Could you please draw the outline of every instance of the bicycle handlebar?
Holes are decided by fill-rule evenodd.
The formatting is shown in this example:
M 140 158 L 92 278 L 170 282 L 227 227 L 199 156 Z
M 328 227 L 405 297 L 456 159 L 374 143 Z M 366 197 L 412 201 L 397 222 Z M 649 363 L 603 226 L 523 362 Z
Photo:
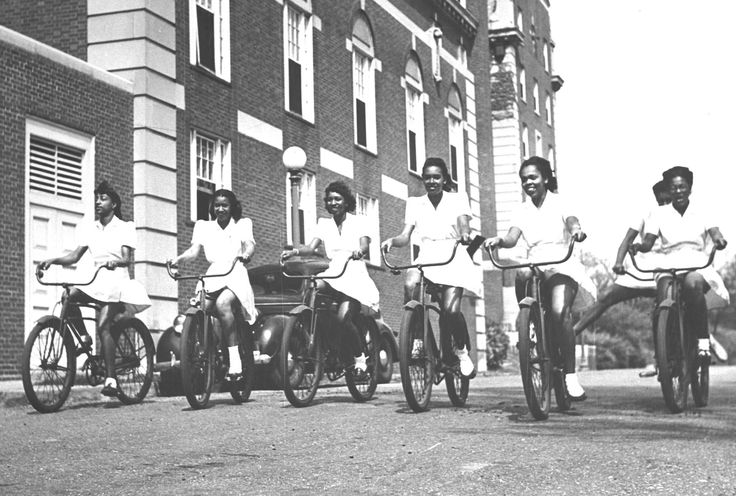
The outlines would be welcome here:
M 183 280 L 191 280 L 195 279 L 200 280 L 207 278 L 218 277 L 223 277 L 229 275 L 234 269 L 234 268 L 238 262 L 244 262 L 244 258 L 241 256 L 237 256 L 233 261 L 231 266 L 227 272 L 220 274 L 206 274 L 188 275 L 184 276 L 179 274 L 174 268 L 173 270 L 173 264 L 169 261 L 167 261 L 166 266 L 169 276 L 173 279 L 178 281 Z
M 717 249 L 716 247 L 713 247 L 710 254 L 707 262 L 705 265 L 697 267 L 681 268 L 666 268 L 644 269 L 640 268 L 637 264 L 635 260 L 635 256 L 630 252 L 628 252 L 633 264 L 636 269 L 643 273 L 654 273 L 652 274 L 661 273 L 674 273 L 686 271 L 693 271 L 703 269 L 709 266 L 713 263 Z M 628 274 L 636 278 L 637 277 L 631 274 L 627 271 Z
M 320 276 L 320 274 L 302 275 L 292 275 L 288 274 L 285 270 L 285 263 L 286 259 L 280 258 L 279 262 L 283 276 L 288 278 L 295 279 L 336 279 L 342 276 L 345 272 L 348 265 L 350 261 L 355 260 L 359 260 L 350 255 L 346 260 L 340 273 L 336 275 L 330 276 Z
M 437 262 L 418 264 L 412 264 L 401 266 L 391 264 L 387 261 L 386 256 L 387 251 L 383 249 L 381 250 L 382 258 L 384 263 L 389 269 L 393 271 L 397 271 L 414 268 L 430 267 L 435 266 L 440 266 L 449 264 L 454 258 L 458 247 L 461 243 L 460 239 L 455 241 L 452 252 L 450 256 L 446 261 L 442 262 Z
M 557 261 L 537 262 L 531 262 L 516 264 L 503 265 L 493 256 L 493 250 L 486 247 L 486 251 L 488 252 L 491 261 L 494 266 L 500 269 L 506 269 L 529 268 L 547 265 L 561 264 L 569 260 L 573 252 L 574 246 L 576 242 L 575 239 L 571 239 L 566 256 L 562 259 Z
M 106 264 L 98 266 L 90 280 L 86 282 L 82 283 L 58 282 L 46 282 L 42 281 L 43 276 L 45 269 L 41 269 L 38 265 L 35 273 L 38 281 L 41 285 L 48 286 L 86 286 L 91 284 L 96 278 L 98 274 L 103 268 L 107 268 Z

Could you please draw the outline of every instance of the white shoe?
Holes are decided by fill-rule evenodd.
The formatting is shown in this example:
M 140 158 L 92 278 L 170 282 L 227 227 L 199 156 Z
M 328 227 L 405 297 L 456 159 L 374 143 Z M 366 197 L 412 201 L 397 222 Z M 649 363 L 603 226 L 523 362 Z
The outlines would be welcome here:
M 420 358 L 422 356 L 423 352 L 423 340 L 419 339 L 414 339 L 413 341 L 413 345 L 411 354 L 411 358 L 416 359 Z
M 650 364 L 645 367 L 645 369 L 640 372 L 639 373 L 639 377 L 644 378 L 652 377 L 657 375 L 657 370 L 655 365 L 654 364 Z
M 586 393 L 580 384 L 577 377 L 576 373 L 565 374 L 565 382 L 568 393 L 571 400 L 576 401 L 584 401 L 587 397 Z
M 360 356 L 356 356 L 354 359 L 355 361 L 353 366 L 356 372 L 363 373 L 367 372 L 367 358 L 363 352 Z
M 461 349 L 457 349 L 455 353 L 459 360 L 460 364 L 460 371 L 462 376 L 466 377 L 470 377 L 474 374 L 475 368 L 471 358 L 466 348 Z
M 724 347 L 716 340 L 712 334 L 711 334 L 709 338 L 709 347 L 713 354 L 719 361 L 724 362 L 728 361 L 728 354 Z

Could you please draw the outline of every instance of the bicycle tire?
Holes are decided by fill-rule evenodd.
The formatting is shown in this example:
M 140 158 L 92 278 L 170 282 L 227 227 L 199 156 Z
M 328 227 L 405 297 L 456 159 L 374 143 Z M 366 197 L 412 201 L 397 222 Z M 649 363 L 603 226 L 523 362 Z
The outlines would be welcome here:
M 205 347 L 204 323 L 205 314 L 201 311 L 186 316 L 182 330 L 180 366 L 182 377 L 182 388 L 189 405 L 194 409 L 202 409 L 207 407 L 214 383 L 214 372 L 215 350 L 214 335 L 211 331 L 212 327 L 209 325 L 210 333 Z
M 413 308 L 404 310 L 400 330 L 400 372 L 403 392 L 408 404 L 413 411 L 418 413 L 426 411 L 429 405 L 434 377 L 434 370 L 435 366 L 433 350 L 427 351 L 427 339 L 432 332 L 431 325 L 428 325 L 428 336 L 424 336 L 424 315 L 422 306 L 417 306 Z M 416 352 L 413 357 L 414 344 L 415 340 L 420 340 Z M 430 337 L 429 347 L 432 348 L 433 341 Z
M 115 351 L 115 374 L 118 385 L 118 399 L 125 404 L 131 404 L 140 403 L 146 397 L 153 380 L 155 347 L 149 330 L 140 320 L 132 318 L 122 320 L 116 323 L 111 331 L 113 336 L 117 336 Z
M 64 333 L 60 332 L 60 320 L 55 317 L 42 319 L 33 327 L 24 346 L 21 368 L 24 391 L 29 402 L 39 413 L 51 413 L 57 411 L 66 401 L 74 383 L 76 371 L 76 352 L 73 337 L 67 327 Z
M 698 407 L 703 407 L 707 406 L 709 399 L 709 379 L 710 357 L 706 357 L 702 358 L 697 356 L 697 347 L 693 344 L 691 354 L 692 373 L 691 374 L 691 389 L 694 403 Z
M 284 393 L 289 402 L 296 407 L 304 407 L 309 405 L 315 396 L 321 379 L 323 368 L 322 344 L 320 335 L 312 328 L 311 311 L 305 311 L 295 315 L 290 316 L 286 324 L 282 338 L 280 358 Z
M 680 413 L 686 408 L 688 391 L 687 356 L 683 345 L 682 334 L 678 312 L 670 307 L 659 307 L 655 314 L 656 350 L 659 379 L 662 392 L 666 405 L 672 413 Z
M 353 368 L 346 370 L 345 375 L 346 384 L 351 395 L 356 402 L 364 402 L 370 400 L 373 396 L 377 387 L 379 363 L 379 352 L 381 337 L 377 328 L 361 316 L 357 318 L 355 323 L 360 335 L 360 339 L 362 352 L 367 358 L 366 362 L 367 366 L 365 373 L 357 374 Z
M 452 404 L 457 407 L 464 406 L 467 400 L 469 389 L 470 378 L 463 376 L 460 372 L 459 367 L 455 367 L 445 375 L 445 383 L 448 396 Z M 454 331 L 460 332 L 464 332 L 466 336 L 466 343 L 469 339 L 466 322 L 463 314 L 459 315 L 461 321 L 460 325 L 461 329 L 450 329 L 440 332 L 450 332 L 449 338 L 451 343 L 451 348 L 454 356 L 458 348 Z
M 520 368 L 523 386 L 528 407 L 533 417 L 538 420 L 544 420 L 548 418 L 551 399 L 551 386 L 550 388 L 551 364 L 547 351 L 545 336 L 542 332 L 540 307 L 536 304 L 521 307 L 518 319 Z
M 255 365 L 253 353 L 253 340 L 248 331 L 240 329 L 238 334 L 239 338 L 239 350 L 242 366 L 242 374 L 238 379 L 231 384 L 230 389 L 231 396 L 236 404 L 241 404 L 248 400 L 252 391 L 255 373 Z

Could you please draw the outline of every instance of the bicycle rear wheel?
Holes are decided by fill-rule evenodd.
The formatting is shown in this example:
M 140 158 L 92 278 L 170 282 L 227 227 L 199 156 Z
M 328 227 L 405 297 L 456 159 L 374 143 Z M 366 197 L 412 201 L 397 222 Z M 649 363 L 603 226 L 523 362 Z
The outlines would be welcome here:
M 523 385 L 528 407 L 533 417 L 540 421 L 548 418 L 551 398 L 550 378 L 551 374 L 551 364 L 549 358 L 544 334 L 542 330 L 540 307 L 536 303 L 530 306 L 521 306 L 518 320 L 519 342 L 518 341 L 520 366 Z
M 208 405 L 214 382 L 214 372 L 215 350 L 214 335 L 211 331 L 211 325 L 209 335 L 205 340 L 204 320 L 205 316 L 201 311 L 194 314 L 187 315 L 182 329 L 181 348 L 181 359 L 182 389 L 192 409 L 202 409 Z
M 459 365 L 454 367 L 445 374 L 445 383 L 448 395 L 451 401 L 454 406 L 464 406 L 468 397 L 470 379 L 461 375 Z M 463 315 L 459 314 L 460 322 L 457 329 L 449 329 L 441 330 L 441 332 L 448 332 L 451 345 L 451 349 L 454 357 L 458 346 L 455 333 L 464 333 L 466 337 L 466 342 L 469 348 L 469 341 L 466 322 Z
M 141 402 L 147 394 L 152 383 L 154 367 L 154 356 L 155 352 L 153 340 L 148 329 L 140 320 L 132 318 L 118 321 L 111 331 L 113 336 L 117 336 L 115 351 L 115 373 L 119 389 L 118 398 L 125 404 L 133 404 Z
M 358 402 L 364 402 L 370 400 L 375 392 L 377 386 L 379 362 L 379 350 L 381 338 L 379 334 L 378 329 L 362 316 L 355 319 L 355 324 L 360 334 L 361 351 L 367 358 L 366 362 L 367 368 L 364 373 L 357 373 L 354 368 L 345 371 L 345 378 L 348 389 L 352 397 Z
M 428 335 L 424 336 L 424 312 L 422 306 L 417 306 L 411 309 L 406 309 L 403 315 L 400 330 L 400 371 L 402 386 L 406 400 L 412 410 L 416 412 L 422 412 L 428 409 L 434 377 L 434 361 L 432 331 L 428 321 Z
M 76 372 L 76 354 L 74 342 L 70 331 L 66 327 L 60 332 L 60 320 L 55 317 L 41 319 L 33 328 L 24 346 L 22 361 L 22 382 L 27 399 L 38 412 L 49 413 L 57 411 L 67 399 L 74 381 Z
M 297 315 L 290 316 L 286 324 L 282 338 L 282 343 L 280 358 L 284 393 L 290 403 L 296 407 L 304 407 L 310 404 L 317 392 L 323 369 L 323 355 L 319 334 L 312 327 L 312 316 L 310 311 L 305 311 Z
M 236 404 L 240 404 L 248 400 L 251 394 L 255 373 L 255 364 L 253 354 L 253 339 L 248 331 L 241 329 L 238 334 L 239 338 L 239 350 L 242 366 L 242 375 L 230 385 L 230 394 Z
M 691 351 L 691 388 L 694 402 L 696 406 L 701 407 L 707 406 L 709 398 L 709 371 L 711 359 L 708 357 L 702 358 L 697 355 L 697 346 L 692 342 Z
M 672 413 L 680 413 L 687 407 L 688 383 L 689 377 L 688 372 L 687 357 L 679 316 L 677 309 L 669 307 L 661 307 L 656 310 L 655 317 L 656 347 L 656 357 L 658 368 L 660 385 L 666 405 Z

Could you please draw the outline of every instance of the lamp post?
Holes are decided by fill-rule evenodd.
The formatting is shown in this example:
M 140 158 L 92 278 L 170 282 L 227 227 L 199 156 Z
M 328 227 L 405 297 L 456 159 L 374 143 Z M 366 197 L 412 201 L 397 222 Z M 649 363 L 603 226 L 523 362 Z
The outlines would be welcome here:
M 297 146 L 291 146 L 284 151 L 282 157 L 282 161 L 288 172 L 291 185 L 291 212 L 292 234 L 292 243 L 295 247 L 299 243 L 300 237 L 299 208 L 299 192 L 301 180 L 302 170 L 306 164 L 307 157 L 305 151 L 301 148 Z

